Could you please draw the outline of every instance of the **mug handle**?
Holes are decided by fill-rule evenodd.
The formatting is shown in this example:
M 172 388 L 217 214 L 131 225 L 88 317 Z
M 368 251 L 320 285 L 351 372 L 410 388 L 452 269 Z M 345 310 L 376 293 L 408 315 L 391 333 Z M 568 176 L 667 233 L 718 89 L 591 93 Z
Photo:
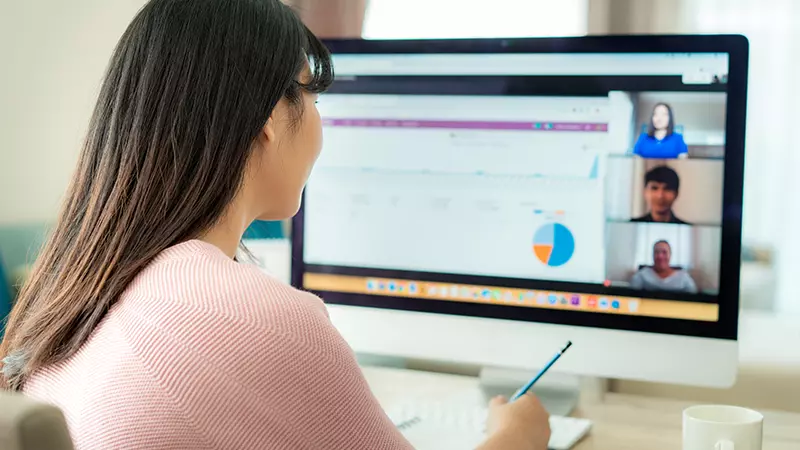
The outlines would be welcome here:
M 734 450 L 734 443 L 728 440 L 722 440 L 717 442 L 715 446 L 715 450 Z

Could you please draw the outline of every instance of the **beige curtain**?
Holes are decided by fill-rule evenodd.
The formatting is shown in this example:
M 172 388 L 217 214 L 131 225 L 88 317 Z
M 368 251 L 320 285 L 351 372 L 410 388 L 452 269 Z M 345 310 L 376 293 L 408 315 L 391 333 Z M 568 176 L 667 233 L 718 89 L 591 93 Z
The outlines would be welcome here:
M 774 309 L 781 314 L 800 314 L 800 298 L 797 294 L 800 289 L 800 260 L 797 256 L 800 248 L 800 209 L 797 194 L 800 190 L 800 178 L 796 175 L 800 164 L 800 147 L 797 142 L 797 126 L 800 116 L 797 103 L 800 98 L 800 58 L 800 3 L 796 0 L 686 0 L 684 21 L 692 32 L 709 33 L 741 33 L 748 37 L 750 44 L 750 61 L 744 196 L 743 237 L 745 241 L 774 250 Z M 759 293 L 759 304 L 763 304 L 764 293 Z
M 681 20 L 683 4 L 683 0 L 588 0 L 589 6 L 589 15 L 588 28 L 589 34 L 597 35 L 612 34 L 616 35 L 633 34 L 668 34 L 681 32 L 682 26 Z
M 367 0 L 285 0 L 285 2 L 294 8 L 300 15 L 305 23 L 319 38 L 361 38 Z

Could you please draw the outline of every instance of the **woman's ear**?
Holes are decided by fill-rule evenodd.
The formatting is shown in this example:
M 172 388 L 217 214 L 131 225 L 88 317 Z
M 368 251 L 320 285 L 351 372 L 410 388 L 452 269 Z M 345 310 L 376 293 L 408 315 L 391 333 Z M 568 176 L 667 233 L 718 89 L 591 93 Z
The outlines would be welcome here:
M 262 134 L 268 143 L 274 143 L 276 140 L 276 131 L 274 125 L 275 121 L 270 115 L 270 117 L 262 129 Z
M 275 141 L 276 137 L 274 125 L 274 120 L 270 117 L 266 123 L 265 123 L 256 137 L 254 143 L 257 147 L 265 150 L 271 146 Z

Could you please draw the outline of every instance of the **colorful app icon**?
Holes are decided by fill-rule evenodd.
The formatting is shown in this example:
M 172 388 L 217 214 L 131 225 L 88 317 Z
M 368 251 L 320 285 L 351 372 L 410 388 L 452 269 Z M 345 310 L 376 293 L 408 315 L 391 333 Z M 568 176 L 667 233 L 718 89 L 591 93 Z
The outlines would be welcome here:
M 447 298 L 448 296 L 448 290 L 447 286 L 440 286 L 439 289 L 439 296 L 442 298 Z
M 430 296 L 435 296 L 438 294 L 438 290 L 436 286 L 434 285 L 432 286 L 428 286 L 427 291 L 427 295 Z
M 391 292 L 395 292 L 397 289 L 397 285 L 394 281 L 390 281 L 387 283 L 388 291 Z
M 481 293 L 482 298 L 486 300 L 490 300 L 491 298 L 491 291 L 488 289 L 483 289 Z
M 579 295 L 572 295 L 571 300 L 571 305 L 574 306 L 580 306 L 581 303 L 581 299 Z
M 628 310 L 631 312 L 637 312 L 639 308 L 639 303 L 641 303 L 637 300 L 629 300 L 628 303 Z
M 616 310 L 619 310 L 620 308 L 620 304 L 619 300 L 616 300 L 616 299 L 611 302 L 611 307 Z
M 459 290 L 458 286 L 452 285 L 449 290 L 450 297 L 458 297 Z
M 377 282 L 374 280 L 368 280 L 367 283 L 367 290 L 371 291 L 375 291 L 377 288 Z
M 418 286 L 416 283 L 412 282 L 408 284 L 408 292 L 413 295 L 416 295 L 418 292 Z
M 511 302 L 513 299 L 513 293 L 510 291 L 505 291 L 503 297 L 504 301 L 509 302 Z
M 610 304 L 609 299 L 605 297 L 601 297 L 598 302 L 599 308 L 605 310 L 607 310 L 609 308 Z
M 499 290 L 493 290 L 492 293 L 492 299 L 498 301 L 501 299 L 501 291 Z
M 536 299 L 537 304 L 541 305 L 545 305 L 547 302 L 547 295 L 543 293 L 540 293 L 537 297 L 537 301 Z
M 561 296 L 560 299 L 560 304 L 563 305 L 568 305 L 569 303 L 569 301 L 566 296 Z
M 596 308 L 597 306 L 597 297 L 591 296 L 590 295 L 587 301 L 587 306 L 590 308 Z
M 469 288 L 465 287 L 461 287 L 460 290 L 460 297 L 464 298 L 468 298 L 471 297 L 471 293 Z
M 527 300 L 531 300 L 535 298 L 536 296 L 535 292 L 533 291 L 528 291 L 525 293 L 525 297 Z
M 550 305 L 556 305 L 558 301 L 558 297 L 554 294 L 550 294 L 548 297 L 548 301 Z
M 399 293 L 403 293 L 405 290 L 405 285 L 400 283 L 398 283 L 397 286 L 397 290 Z

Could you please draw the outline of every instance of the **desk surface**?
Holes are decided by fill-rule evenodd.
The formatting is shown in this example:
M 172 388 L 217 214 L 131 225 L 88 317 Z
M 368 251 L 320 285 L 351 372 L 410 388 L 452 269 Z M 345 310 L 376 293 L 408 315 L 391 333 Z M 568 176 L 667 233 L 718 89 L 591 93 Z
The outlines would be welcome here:
M 591 419 L 594 424 L 591 434 L 573 449 L 577 450 L 677 450 L 681 448 L 681 433 L 682 411 L 689 403 L 676 401 L 618 394 L 607 394 L 600 404 L 582 405 L 575 415 Z M 365 367 L 364 373 L 373 391 L 386 410 L 406 398 L 423 397 L 436 400 L 445 400 L 454 396 L 478 394 L 478 383 L 476 378 L 387 368 Z M 765 414 L 765 437 L 763 450 L 800 450 L 800 414 L 761 411 Z

